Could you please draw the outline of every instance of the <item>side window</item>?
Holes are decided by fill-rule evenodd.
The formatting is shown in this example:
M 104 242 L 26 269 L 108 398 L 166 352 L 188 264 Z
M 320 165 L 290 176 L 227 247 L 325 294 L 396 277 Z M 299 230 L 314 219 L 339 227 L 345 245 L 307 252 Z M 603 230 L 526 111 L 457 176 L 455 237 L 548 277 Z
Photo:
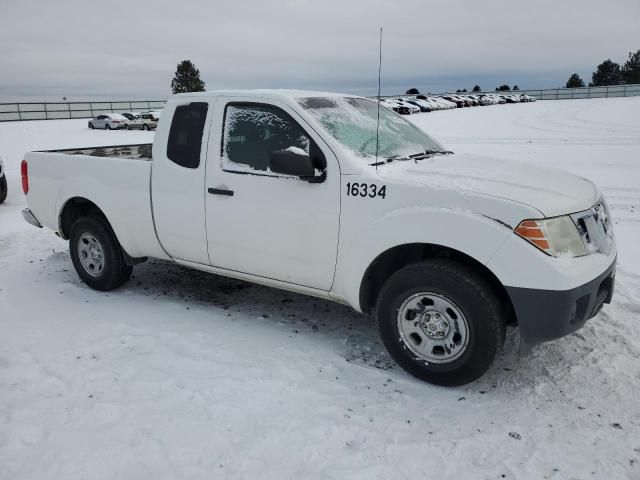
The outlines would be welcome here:
M 207 114 L 208 106 L 207 102 L 195 102 L 187 105 L 181 105 L 176 108 L 173 117 L 170 129 L 167 146 L 167 157 L 175 163 L 183 167 L 195 169 L 199 166 L 204 127 Z
M 322 153 L 315 143 L 298 123 L 288 114 L 279 108 L 273 106 L 258 104 L 231 104 L 226 105 L 222 147 L 222 155 L 223 169 L 231 171 L 245 171 L 268 172 L 269 159 L 273 151 L 292 151 L 297 153 L 310 155 L 317 169 L 323 171 L 326 167 L 326 162 Z

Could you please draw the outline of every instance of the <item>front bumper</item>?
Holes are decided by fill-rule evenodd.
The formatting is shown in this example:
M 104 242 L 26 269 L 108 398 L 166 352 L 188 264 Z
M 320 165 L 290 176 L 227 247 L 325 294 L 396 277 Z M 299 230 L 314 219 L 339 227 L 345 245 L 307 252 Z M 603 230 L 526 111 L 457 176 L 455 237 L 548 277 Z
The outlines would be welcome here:
M 599 312 L 603 305 L 611 302 L 614 290 L 616 263 L 615 258 L 611 265 L 599 276 L 587 283 L 572 289 L 561 291 L 523 288 L 515 287 L 505 287 L 514 308 L 522 341 L 529 346 L 568 335 L 581 328 L 587 321 Z

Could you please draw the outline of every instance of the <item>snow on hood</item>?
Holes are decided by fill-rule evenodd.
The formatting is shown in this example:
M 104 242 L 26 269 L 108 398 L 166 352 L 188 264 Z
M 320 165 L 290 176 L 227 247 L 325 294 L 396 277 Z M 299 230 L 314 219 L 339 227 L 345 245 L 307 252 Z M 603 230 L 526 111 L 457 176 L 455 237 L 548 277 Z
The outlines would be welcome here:
M 547 217 L 551 217 L 585 210 L 596 204 L 599 197 L 598 188 L 589 180 L 559 170 L 469 154 L 453 154 L 449 155 L 437 155 L 420 161 L 394 161 L 379 168 L 379 175 L 391 181 L 395 181 L 420 184 L 429 187 L 471 192 L 478 194 L 502 198 L 527 205 L 538 210 Z

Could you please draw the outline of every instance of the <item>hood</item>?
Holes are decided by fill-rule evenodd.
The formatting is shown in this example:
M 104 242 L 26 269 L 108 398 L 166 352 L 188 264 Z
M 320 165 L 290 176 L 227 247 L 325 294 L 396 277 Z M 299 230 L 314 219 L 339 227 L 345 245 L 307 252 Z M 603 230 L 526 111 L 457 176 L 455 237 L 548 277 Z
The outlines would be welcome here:
M 547 218 L 586 210 L 596 204 L 599 198 L 599 191 L 591 181 L 560 170 L 536 166 L 515 161 L 508 161 L 470 154 L 451 154 L 449 155 L 437 155 L 420 161 L 395 161 L 380 167 L 377 174 L 392 181 L 417 184 L 435 188 L 460 191 L 501 198 L 527 205 L 538 210 Z

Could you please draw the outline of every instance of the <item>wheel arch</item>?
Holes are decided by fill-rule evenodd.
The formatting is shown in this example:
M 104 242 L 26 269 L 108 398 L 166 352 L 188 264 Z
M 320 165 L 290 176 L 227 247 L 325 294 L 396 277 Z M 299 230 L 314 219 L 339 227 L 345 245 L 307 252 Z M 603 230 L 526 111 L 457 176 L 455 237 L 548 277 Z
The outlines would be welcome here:
M 383 284 L 391 275 L 405 266 L 415 262 L 432 258 L 447 258 L 473 269 L 483 277 L 492 287 L 504 306 L 509 324 L 515 323 L 515 316 L 511 300 L 504 286 L 493 272 L 485 265 L 468 254 L 446 246 L 430 243 L 409 243 L 392 247 L 379 254 L 368 266 L 361 281 L 359 292 L 359 299 L 360 309 L 365 313 L 370 313 L 374 307 Z
M 102 209 L 95 202 L 83 197 L 78 196 L 70 198 L 66 201 L 60 211 L 58 222 L 58 233 L 61 238 L 68 240 L 70 235 L 72 224 L 79 218 L 83 216 L 95 216 L 101 218 L 113 232 L 113 229 Z

